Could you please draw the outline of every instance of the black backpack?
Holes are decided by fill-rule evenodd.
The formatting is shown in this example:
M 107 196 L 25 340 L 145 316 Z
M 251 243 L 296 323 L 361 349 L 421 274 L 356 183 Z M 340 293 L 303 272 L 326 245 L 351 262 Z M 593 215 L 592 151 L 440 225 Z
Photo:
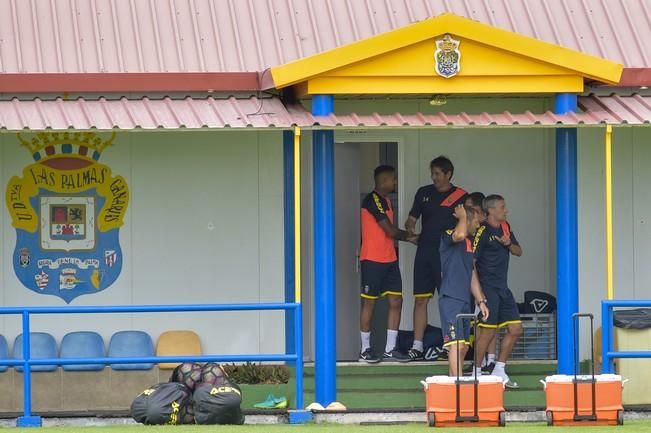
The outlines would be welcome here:
M 191 392 L 188 387 L 180 383 L 162 383 L 153 386 L 145 390 L 135 398 L 132 403 L 130 411 L 131 415 L 136 422 L 149 425 L 176 425 L 191 421 L 187 419 L 188 408 L 191 404 Z
M 222 385 L 202 384 L 198 384 L 193 395 L 193 405 L 195 422 L 198 424 L 231 424 L 240 425 L 244 423 L 244 417 L 241 410 L 241 404 L 242 400 L 241 391 L 238 385 L 233 382 L 226 380 Z
M 440 328 L 432 326 L 428 324 L 424 333 L 423 344 L 424 360 L 433 361 L 442 357 L 445 352 L 442 348 L 443 342 L 442 332 Z M 414 331 L 409 331 L 399 330 L 397 339 L 396 348 L 403 353 L 407 352 L 412 347 L 414 338 Z
M 557 306 L 555 297 L 548 293 L 536 291 L 526 291 L 524 294 L 525 305 L 528 312 L 533 314 L 552 313 L 556 311 Z

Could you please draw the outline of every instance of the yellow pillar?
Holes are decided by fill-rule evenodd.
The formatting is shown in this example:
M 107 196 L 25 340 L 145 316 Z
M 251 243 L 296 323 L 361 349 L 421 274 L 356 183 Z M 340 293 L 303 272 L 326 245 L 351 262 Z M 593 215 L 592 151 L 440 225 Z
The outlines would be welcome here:
M 605 201 L 606 207 L 606 271 L 607 299 L 614 299 L 613 276 L 613 225 L 612 192 L 612 125 L 607 125 L 605 136 L 605 181 L 606 199 Z
M 301 187 L 300 183 L 301 175 L 300 167 L 301 165 L 300 142 L 301 131 L 299 127 L 295 127 L 294 130 L 294 231 L 294 251 L 295 257 L 294 261 L 295 273 L 295 303 L 301 303 Z

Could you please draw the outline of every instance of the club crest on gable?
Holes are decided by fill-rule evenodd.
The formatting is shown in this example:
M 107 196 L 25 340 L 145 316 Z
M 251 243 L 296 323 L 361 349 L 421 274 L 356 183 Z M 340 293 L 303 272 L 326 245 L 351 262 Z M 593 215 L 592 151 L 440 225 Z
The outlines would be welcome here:
M 437 74 L 445 78 L 450 78 L 456 75 L 460 72 L 460 65 L 461 53 L 459 49 L 460 41 L 454 39 L 447 33 L 443 38 L 435 41 L 436 45 L 436 50 L 434 55 L 435 63 L 435 69 Z

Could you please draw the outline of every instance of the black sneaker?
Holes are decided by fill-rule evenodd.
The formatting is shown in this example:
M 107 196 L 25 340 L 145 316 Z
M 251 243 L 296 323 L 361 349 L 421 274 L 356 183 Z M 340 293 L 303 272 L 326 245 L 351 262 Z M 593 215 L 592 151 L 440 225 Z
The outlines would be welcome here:
M 404 362 L 405 360 L 409 360 L 409 356 L 395 349 L 389 352 L 384 352 L 382 359 L 383 361 L 392 362 Z
M 371 364 L 378 363 L 381 361 L 380 358 L 374 355 L 369 348 L 362 352 L 360 352 L 359 358 L 359 362 L 365 362 Z
M 403 359 L 400 360 L 400 362 L 405 362 L 420 361 L 424 360 L 424 356 L 423 352 L 413 348 L 408 351 L 407 356 Z
M 489 375 L 492 374 L 493 371 L 495 367 L 495 362 L 492 362 L 484 366 L 482 366 L 482 373 L 485 373 Z

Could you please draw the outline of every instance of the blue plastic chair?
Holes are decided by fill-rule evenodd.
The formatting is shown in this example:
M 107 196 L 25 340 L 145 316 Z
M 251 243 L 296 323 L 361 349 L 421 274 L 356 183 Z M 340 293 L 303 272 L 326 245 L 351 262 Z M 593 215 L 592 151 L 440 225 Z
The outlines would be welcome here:
M 47 359 L 58 358 L 56 342 L 53 336 L 48 333 L 40 332 L 30 333 L 30 357 L 33 359 Z M 21 334 L 16 337 L 13 348 L 13 358 L 18 359 L 22 359 L 23 355 L 23 335 Z M 59 365 L 34 365 L 30 368 L 32 372 L 47 372 L 56 371 Z M 19 372 L 23 371 L 23 366 L 16 366 L 15 369 Z
M 114 334 L 110 340 L 108 352 L 108 357 L 147 357 L 154 356 L 154 348 L 152 339 L 148 334 L 142 331 L 121 331 Z M 135 364 L 114 364 L 110 366 L 114 370 L 149 370 L 153 368 L 154 363 L 137 363 Z
M 89 331 L 79 331 L 66 334 L 61 342 L 60 349 L 60 358 L 96 358 L 105 357 L 105 350 L 103 338 L 98 333 Z M 68 365 L 61 365 L 65 371 L 100 371 L 105 368 L 105 364 L 90 364 Z
M 3 335 L 0 335 L 0 359 L 9 359 L 9 353 L 7 341 Z M 6 372 L 7 371 L 9 367 L 5 365 L 6 366 L 0 366 L 0 373 Z

